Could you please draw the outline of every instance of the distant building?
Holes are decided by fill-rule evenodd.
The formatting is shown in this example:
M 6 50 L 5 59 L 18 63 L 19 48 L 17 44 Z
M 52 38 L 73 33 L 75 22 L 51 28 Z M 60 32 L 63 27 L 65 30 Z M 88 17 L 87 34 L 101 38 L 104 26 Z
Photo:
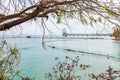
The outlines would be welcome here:
M 26 38 L 31 38 L 31 36 L 26 36 Z
M 62 36 L 67 37 L 67 34 L 66 29 L 62 29 Z

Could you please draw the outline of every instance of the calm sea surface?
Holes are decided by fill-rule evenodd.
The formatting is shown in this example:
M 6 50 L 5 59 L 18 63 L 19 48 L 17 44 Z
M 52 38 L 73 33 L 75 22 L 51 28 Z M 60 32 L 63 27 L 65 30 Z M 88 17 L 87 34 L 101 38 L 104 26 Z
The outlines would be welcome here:
M 120 60 L 112 59 L 107 59 L 107 57 L 102 57 L 89 54 L 78 52 L 67 51 L 63 49 L 72 49 L 72 50 L 88 52 L 98 54 L 107 55 L 112 56 L 116 58 L 120 58 L 120 41 L 109 40 L 99 39 L 93 39 L 95 40 L 89 39 L 85 39 L 87 40 L 81 39 L 48 39 L 44 40 L 48 42 L 46 42 L 46 45 L 53 46 L 56 48 L 46 47 L 44 47 L 48 50 L 45 50 L 41 45 L 41 39 L 39 38 L 29 38 L 31 39 L 23 38 L 18 38 L 20 39 L 14 38 L 15 39 L 9 38 L 11 39 L 7 39 L 8 42 L 13 45 L 13 44 L 17 44 L 17 47 L 20 49 L 21 53 L 21 62 L 18 68 L 20 71 L 20 75 L 24 76 L 25 77 L 35 78 L 35 80 L 47 80 L 43 77 L 45 77 L 45 73 L 51 72 L 53 65 L 54 67 L 57 63 L 58 62 L 54 59 L 57 57 L 58 57 L 59 61 L 63 61 L 65 60 L 65 56 L 68 56 L 73 58 L 77 56 L 81 57 L 80 58 L 80 63 L 83 64 L 87 64 L 92 65 L 92 68 L 89 69 L 85 71 L 81 71 L 82 74 L 80 75 L 85 75 L 89 73 L 94 73 L 98 74 L 104 72 L 110 66 L 117 70 L 119 69 L 120 71 Z M 19 80 L 19 78 L 14 79 L 17 80 Z M 89 79 L 84 79 L 87 80 Z

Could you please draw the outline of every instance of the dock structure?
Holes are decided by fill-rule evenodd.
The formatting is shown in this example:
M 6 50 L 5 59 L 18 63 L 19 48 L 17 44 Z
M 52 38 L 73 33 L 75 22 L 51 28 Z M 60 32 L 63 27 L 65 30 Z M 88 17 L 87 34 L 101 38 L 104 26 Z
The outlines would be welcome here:
M 108 36 L 112 37 L 112 34 L 67 34 L 64 36 Z
M 67 33 L 65 29 L 63 29 L 62 32 L 62 36 L 66 37 L 73 36 L 87 36 L 85 37 L 89 36 L 87 37 L 92 36 L 94 37 L 95 36 L 101 36 L 108 37 L 106 36 L 111 37 L 112 37 L 112 34 L 77 34 Z

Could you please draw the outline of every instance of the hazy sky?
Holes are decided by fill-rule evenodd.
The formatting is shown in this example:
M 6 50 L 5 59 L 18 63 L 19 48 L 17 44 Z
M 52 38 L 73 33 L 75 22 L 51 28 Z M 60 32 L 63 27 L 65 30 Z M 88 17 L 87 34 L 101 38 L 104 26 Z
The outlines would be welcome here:
M 47 28 L 52 32 L 57 35 L 61 35 L 62 33 L 62 29 L 63 29 L 65 28 L 68 33 L 72 33 L 70 32 L 75 33 L 99 33 L 112 32 L 112 27 L 111 30 L 108 26 L 108 29 L 104 29 L 102 25 L 101 26 L 97 26 L 97 25 L 93 27 L 89 26 L 82 25 L 80 21 L 76 20 L 69 20 L 68 25 L 69 23 L 69 27 L 66 23 L 62 24 L 63 23 L 59 24 L 56 24 L 56 22 L 53 18 L 52 21 L 54 21 L 54 25 L 50 20 L 46 21 L 45 20 Z M 21 25 L 21 26 L 14 27 L 9 30 L 5 31 L 4 32 L 5 35 L 25 35 L 23 34 L 32 35 L 42 35 L 43 31 L 43 30 L 40 24 L 39 24 L 40 22 L 39 20 L 37 23 L 33 22 L 26 22 L 22 24 Z M 47 30 L 46 33 L 47 36 L 49 34 Z M 0 32 L 0 35 L 3 35 L 3 32 Z M 39 25 L 37 25 L 38 23 Z

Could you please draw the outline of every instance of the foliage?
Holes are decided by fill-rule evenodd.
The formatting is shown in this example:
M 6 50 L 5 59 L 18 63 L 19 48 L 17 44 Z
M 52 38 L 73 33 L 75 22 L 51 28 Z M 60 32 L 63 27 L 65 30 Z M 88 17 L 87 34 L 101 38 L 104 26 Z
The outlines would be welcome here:
M 80 77 L 80 74 L 77 73 L 80 73 L 80 70 L 86 70 L 92 67 L 90 66 L 92 65 L 79 64 L 80 59 L 79 56 L 78 56 L 73 59 L 67 56 L 66 55 L 66 60 L 68 61 L 62 62 L 58 62 L 58 64 L 54 67 L 53 67 L 52 71 L 53 69 L 53 73 L 47 73 L 46 72 L 45 77 L 49 79 L 47 80 L 79 80 L 83 79 L 81 75 Z
M 120 36 L 120 27 L 118 26 L 114 28 L 113 36 L 116 38 L 119 38 Z
M 80 74 L 82 70 L 86 70 L 92 67 L 91 65 L 80 64 L 79 60 L 80 62 L 80 60 L 79 56 L 78 56 L 73 59 L 70 57 L 66 56 L 67 61 L 63 62 L 58 62 L 58 64 L 54 67 L 53 68 L 51 74 L 50 72 L 45 74 L 45 78 L 47 78 L 49 80 L 84 80 L 85 78 L 81 78 L 84 76 L 80 76 L 79 72 Z M 84 77 L 87 77 L 91 80 L 91 79 L 94 80 L 116 80 L 120 79 L 120 70 L 113 70 L 113 67 L 112 69 L 110 65 L 108 69 L 108 70 L 105 71 L 105 72 L 98 74 L 93 74 L 95 73 L 90 74 L 86 74 L 86 76 Z M 57 57 L 56 60 L 58 59 Z
M 99 0 L 5 0 L 0 0 L 0 28 L 1 32 L 3 30 L 9 29 L 12 27 L 20 24 L 27 21 L 32 20 L 38 21 L 40 18 L 40 22 L 42 26 L 43 30 L 46 29 L 47 29 L 45 25 L 43 25 L 43 21 L 45 23 L 44 17 L 45 18 L 48 20 L 50 19 L 50 20 L 54 18 L 54 20 L 55 18 L 57 23 L 67 22 L 68 21 L 71 19 L 77 19 L 85 25 L 89 25 L 93 26 L 96 24 L 102 23 L 103 24 L 106 26 L 108 26 L 107 24 L 109 23 L 118 26 L 120 25 L 119 20 L 120 14 L 119 5 L 120 7 L 119 0 Z
M 16 67 L 16 65 L 17 67 L 20 62 L 20 55 L 19 50 L 15 47 L 17 46 L 11 47 L 5 40 L 1 42 L 0 47 L 0 80 L 10 80 L 14 79 L 17 74 L 18 76 L 19 71 L 15 69 Z
M 102 73 L 98 75 L 93 74 L 92 73 L 91 78 L 97 80 L 102 80 L 100 79 L 105 80 L 119 80 L 120 78 L 120 70 L 113 70 L 113 67 L 112 69 L 110 65 L 108 69 L 108 71 L 107 69 L 105 73 Z

